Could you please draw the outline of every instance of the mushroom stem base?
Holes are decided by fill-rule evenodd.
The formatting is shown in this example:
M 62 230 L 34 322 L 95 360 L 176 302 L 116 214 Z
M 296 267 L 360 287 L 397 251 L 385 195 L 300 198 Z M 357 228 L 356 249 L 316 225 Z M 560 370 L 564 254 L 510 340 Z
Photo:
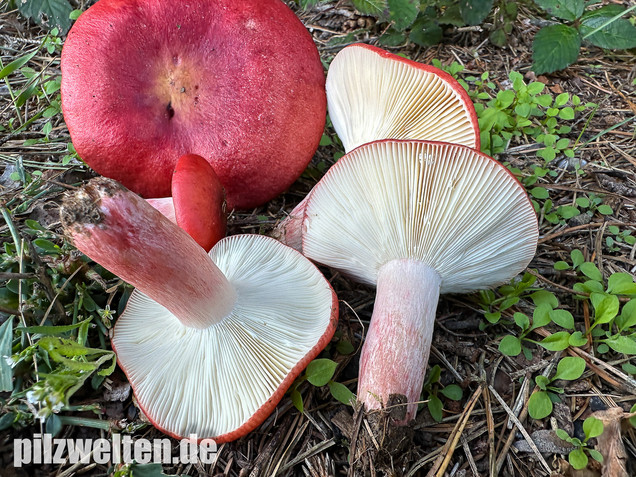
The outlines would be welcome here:
M 415 417 L 428 361 L 441 282 L 439 274 L 423 262 L 409 259 L 401 259 L 388 262 L 379 269 L 377 280 L 377 293 L 370 325 L 361 354 L 358 388 L 358 399 L 365 405 L 366 409 L 378 409 L 390 402 L 391 395 L 404 395 L 407 400 L 405 419 L 396 423 L 403 425 Z

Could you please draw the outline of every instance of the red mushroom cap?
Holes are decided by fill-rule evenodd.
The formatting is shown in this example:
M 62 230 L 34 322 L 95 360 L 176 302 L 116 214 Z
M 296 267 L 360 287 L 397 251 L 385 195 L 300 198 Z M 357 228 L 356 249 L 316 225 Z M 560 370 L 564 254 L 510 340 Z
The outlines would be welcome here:
M 259 205 L 281 193 L 302 173 L 317 148 L 324 126 L 326 107 L 323 67 L 311 36 L 290 9 L 279 0 L 203 0 L 195 2 L 173 2 L 153 0 L 100 0 L 80 16 L 68 35 L 62 54 L 62 108 L 76 151 L 98 173 L 116 179 L 145 198 L 170 196 L 171 177 L 177 158 L 187 153 L 199 154 L 210 162 L 225 187 L 229 208 L 247 208 Z

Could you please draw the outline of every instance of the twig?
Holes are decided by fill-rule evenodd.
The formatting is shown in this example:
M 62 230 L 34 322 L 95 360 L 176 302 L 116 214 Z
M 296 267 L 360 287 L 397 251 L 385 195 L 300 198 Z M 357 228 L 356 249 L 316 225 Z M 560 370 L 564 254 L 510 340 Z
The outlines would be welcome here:
M 494 396 L 499 402 L 506 411 L 509 417 L 515 424 L 537 457 L 542 466 L 545 468 L 549 475 L 551 474 L 552 470 L 543 457 L 530 436 L 521 422 L 514 414 L 508 406 L 505 401 L 494 388 L 494 387 L 488 384 L 488 388 Z
M 449 464 L 455 449 L 475 405 L 482 392 L 483 384 L 481 384 L 473 394 L 466 404 L 464 411 L 462 412 L 462 416 L 457 423 L 454 428 L 446 443 L 442 449 L 440 454 L 429 471 L 426 477 L 439 477 L 443 476 Z
M 475 477 L 479 477 L 479 473 L 467 440 L 465 436 L 462 435 L 461 440 L 463 449 L 470 467 Z
M 599 222 L 584 224 L 572 227 L 567 228 L 555 233 L 547 235 L 539 239 L 538 242 L 539 244 L 547 242 L 553 239 L 563 235 L 575 232 L 581 230 L 591 228 L 601 227 L 605 225 L 610 226 L 618 226 L 631 227 L 636 226 L 636 223 L 632 222 L 625 223 L 618 221 L 609 221 L 605 222 Z
M 321 442 L 304 452 L 298 455 L 282 467 L 278 472 L 282 473 L 291 468 L 305 459 L 312 456 L 317 454 L 335 445 L 335 438 L 331 438 L 331 439 Z
M 513 429 L 509 434 L 509 435 L 499 456 L 496 463 L 497 472 L 496 474 L 498 475 L 504 463 L 506 457 L 515 437 L 515 432 Z M 557 352 L 542 374 L 542 375 L 547 377 L 551 374 L 552 370 L 561 356 L 561 352 Z M 519 415 L 518 421 L 521 421 L 525 419 L 528 413 L 528 400 L 526 400 L 524 406 Z M 533 393 L 539 389 L 536 385 L 533 391 Z

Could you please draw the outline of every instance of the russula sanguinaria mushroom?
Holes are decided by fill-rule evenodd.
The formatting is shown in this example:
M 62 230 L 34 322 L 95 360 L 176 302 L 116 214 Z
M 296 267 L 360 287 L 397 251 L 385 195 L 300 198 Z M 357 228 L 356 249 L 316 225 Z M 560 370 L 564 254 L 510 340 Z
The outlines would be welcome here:
M 170 196 L 170 179 L 176 160 L 185 153 L 199 154 L 211 163 L 226 191 L 229 208 L 248 208 L 262 204 L 284 191 L 304 170 L 318 146 L 324 127 L 326 104 L 323 67 L 311 36 L 293 12 L 281 0 L 203 0 L 195 2 L 140 0 L 99 0 L 78 18 L 65 41 L 61 59 L 62 79 L 61 85 L 62 109 L 74 145 L 81 158 L 100 174 L 115 179 L 146 198 Z
M 384 139 L 412 139 L 442 141 L 466 145 L 478 149 L 480 145 L 478 120 L 472 101 L 464 88 L 449 74 L 435 67 L 416 62 L 367 44 L 353 44 L 342 49 L 334 58 L 329 67 L 326 84 L 329 116 L 346 152 L 366 143 Z
M 331 62 L 327 76 L 326 86 L 329 114 L 335 130 L 343 144 L 346 153 L 363 144 L 384 139 L 409 139 L 439 141 L 460 144 L 479 149 L 480 145 L 480 131 L 474 105 L 464 88 L 450 75 L 435 67 L 410 60 L 373 46 L 362 44 L 353 44 L 342 49 Z M 301 238 L 293 233 L 299 228 L 294 222 L 302 219 L 306 201 L 302 201 L 274 231 L 273 236 L 301 252 Z
M 224 190 L 211 165 L 203 157 L 193 154 L 186 154 L 177 161 L 172 177 L 172 197 L 157 199 L 148 199 L 148 203 L 187 232 L 198 243 L 208 252 L 213 245 L 226 235 L 227 219 L 225 209 Z
M 360 282 L 377 286 L 376 300 L 361 356 L 357 398 L 369 409 L 376 409 L 387 403 L 392 394 L 405 395 L 407 403 L 405 422 L 414 417 L 422 388 L 431 342 L 439 293 L 462 293 L 490 287 L 509 281 L 526 267 L 534 255 L 538 237 L 537 219 L 532 205 L 523 187 L 505 167 L 488 156 L 465 146 L 437 142 L 385 140 L 364 145 L 347 154 L 331 167 L 306 198 L 303 219 L 293 223 L 301 228 L 292 233 L 301 237 L 303 254 L 316 262 L 332 267 Z
M 213 438 L 218 442 L 233 440 L 252 430 L 268 416 L 298 374 L 328 343 L 336 326 L 338 303 L 330 285 L 311 262 L 294 250 L 268 237 L 256 235 L 237 235 L 221 239 L 208 254 L 187 234 L 141 198 L 110 179 L 97 178 L 65 199 L 61 211 L 61 219 L 66 232 L 80 251 L 135 287 L 124 312 L 115 323 L 112 339 L 118 362 L 128 377 L 140 407 L 155 426 L 173 437 Z

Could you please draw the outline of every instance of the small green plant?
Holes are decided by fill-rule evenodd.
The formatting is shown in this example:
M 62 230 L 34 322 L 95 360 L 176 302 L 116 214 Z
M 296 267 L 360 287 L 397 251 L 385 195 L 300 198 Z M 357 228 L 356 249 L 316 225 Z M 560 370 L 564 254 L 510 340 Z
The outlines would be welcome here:
M 539 216 L 540 223 L 545 220 L 552 224 L 564 224 L 570 219 L 578 216 L 582 214 L 592 217 L 597 213 L 603 216 L 608 216 L 613 214 L 613 210 L 611 206 L 602 203 L 603 198 L 592 193 L 586 196 L 579 197 L 574 201 L 574 205 L 560 205 L 555 207 L 546 189 L 542 187 L 535 187 L 527 191 L 530 193 L 535 210 Z M 622 236 L 617 236 L 618 241 L 622 241 L 624 236 L 627 240 L 631 240 L 630 232 L 626 231 Z M 525 186 L 526 181 L 522 178 L 522 182 Z M 541 206 L 540 200 L 545 200 Z
M 619 227 L 615 225 L 610 225 L 607 229 L 608 232 L 614 236 L 612 237 L 609 236 L 605 238 L 605 242 L 607 247 L 610 251 L 616 251 L 620 250 L 620 245 L 625 244 L 631 248 L 636 242 L 636 237 L 631 234 L 631 230 L 625 230 L 621 231 Z
M 586 367 L 585 360 L 579 357 L 564 357 L 559 361 L 555 375 L 551 378 L 541 375 L 535 377 L 535 382 L 539 389 L 531 395 L 528 404 L 528 413 L 534 419 L 542 419 L 550 415 L 553 409 L 553 402 L 559 402 L 560 399 L 558 395 L 564 393 L 563 389 L 553 383 L 558 380 L 566 380 L 571 381 L 576 380 L 581 377 Z
M 348 389 L 344 384 L 334 381 L 333 377 L 338 364 L 334 360 L 323 358 L 318 358 L 309 363 L 303 375 L 296 379 L 291 388 L 290 394 L 294 406 L 302 413 L 304 409 L 302 397 L 297 388 L 305 380 L 317 387 L 328 386 L 331 394 L 333 397 L 344 404 L 351 405 L 355 398 L 355 394 Z
M 350 0 L 351 4 L 362 14 L 374 17 L 378 22 L 388 25 L 379 39 L 379 43 L 386 46 L 396 46 L 410 41 L 420 46 L 429 46 L 439 43 L 443 36 L 443 27 L 448 25 L 458 27 L 469 25 L 480 25 L 494 8 L 495 0 Z M 512 23 L 516 18 L 517 13 L 516 6 L 504 0 L 498 0 L 496 5 L 502 8 L 497 16 L 493 30 L 492 38 L 499 44 L 512 29 Z M 319 3 L 328 3 L 328 0 L 296 0 L 301 8 L 309 8 Z
M 458 401 L 462 399 L 463 393 L 462 388 L 455 384 L 451 384 L 444 386 L 440 383 L 441 371 L 440 366 L 436 365 L 431 368 L 423 387 L 423 396 L 430 414 L 436 422 L 441 422 L 443 415 L 443 401 L 437 396 L 440 394 L 449 399 L 454 401 Z
M 542 8 L 547 14 L 557 19 L 556 23 L 543 27 L 535 36 L 533 43 L 533 71 L 538 74 L 549 73 L 565 68 L 574 62 L 578 57 L 582 42 L 586 41 L 595 46 L 608 49 L 627 49 L 636 47 L 636 28 L 625 16 L 636 9 L 636 5 L 626 9 L 620 5 L 607 5 L 596 8 L 601 2 L 587 2 L 583 0 L 535 0 L 536 4 Z
M 583 422 L 583 429 L 585 437 L 583 441 L 575 437 L 571 437 L 562 429 L 557 429 L 556 433 L 559 438 L 569 443 L 575 447 L 568 455 L 568 460 L 572 467 L 577 470 L 584 469 L 588 464 L 588 455 L 598 462 L 603 463 L 603 457 L 597 450 L 593 449 L 588 446 L 588 441 L 593 438 L 600 436 L 603 432 L 604 426 L 602 421 L 594 417 L 590 416 Z
M 628 355 L 636 355 L 636 284 L 632 275 L 628 273 L 617 272 L 609 276 L 606 283 L 597 265 L 586 260 L 580 250 L 574 250 L 570 253 L 571 263 L 563 261 L 557 261 L 554 266 L 556 270 L 573 270 L 582 275 L 582 280 L 574 284 L 573 289 L 580 294 L 578 299 L 589 300 L 594 312 L 589 332 L 597 346 L 597 351 L 601 354 L 607 353 L 610 349 Z M 621 308 L 619 297 L 629 298 Z
M 462 78 L 459 74 L 463 71 L 463 67 L 455 62 L 447 66 L 442 65 L 438 60 L 433 60 L 432 64 L 454 76 L 466 90 L 474 102 L 480 125 L 482 151 L 490 155 L 504 152 L 512 141 L 521 141 L 527 143 L 531 140 L 541 146 L 537 151 L 537 156 L 549 162 L 560 156 L 575 157 L 575 145 L 565 136 L 572 132 L 572 127 L 565 123 L 575 120 L 578 114 L 588 109 L 598 107 L 593 103 L 583 104 L 579 96 L 562 93 L 554 97 L 549 92 L 545 92 L 545 84 L 540 82 L 525 83 L 522 75 L 515 71 L 510 72 L 508 78 L 512 88 L 500 90 L 494 82 L 490 81 L 488 72 L 484 72 L 478 77 L 469 75 Z
M 502 318 L 502 312 L 517 304 L 522 296 L 536 289 L 532 288 L 536 281 L 536 277 L 529 273 L 525 273 L 521 279 L 513 279 L 509 284 L 499 287 L 496 292 L 492 290 L 479 290 L 478 297 L 479 304 L 484 312 L 484 316 L 487 321 L 481 325 L 482 331 L 486 326 L 498 324 Z
M 486 83 L 485 90 L 477 94 L 477 99 L 489 98 L 484 103 L 478 102 L 474 105 L 478 115 L 481 132 L 482 150 L 491 155 L 504 152 L 513 138 L 530 138 L 543 147 L 537 151 L 537 155 L 549 163 L 562 153 L 567 157 L 574 157 L 574 151 L 570 139 L 563 137 L 571 132 L 572 127 L 561 123 L 574 120 L 577 113 L 595 105 L 582 103 L 578 96 L 562 93 L 553 98 L 551 94 L 545 92 L 545 84 L 538 82 L 526 83 L 520 73 L 513 71 L 508 76 L 513 88 L 494 92 L 490 83 Z M 479 80 L 483 86 L 483 74 L 481 80 L 471 77 L 464 78 L 468 82 Z
M 37 24 L 49 29 L 58 28 L 62 33 L 66 33 L 70 28 L 73 19 L 77 18 L 81 12 L 73 9 L 68 0 L 12 0 L 9 3 L 16 7 L 24 17 L 31 19 Z
M 50 134 L 61 113 L 61 98 L 60 93 L 61 79 L 59 72 L 49 73 L 60 60 L 55 60 L 38 69 L 29 66 L 37 54 L 45 50 L 51 55 L 59 55 L 62 44 L 59 28 L 53 28 L 43 39 L 36 49 L 18 58 L 4 67 L 0 62 L 0 80 L 4 80 L 6 85 L 16 113 L 6 124 L 3 129 L 13 134 L 17 134 L 37 124 L 42 137 L 24 140 L 23 146 L 27 147 L 37 144 L 48 143 L 52 141 Z M 67 152 L 62 159 L 62 164 L 67 165 L 74 159 L 79 159 L 71 143 L 67 143 Z M 18 76 L 17 81 L 9 81 L 10 74 Z M 20 84 L 20 90 L 14 90 L 14 84 Z M 41 119 L 46 119 L 40 124 L 35 122 Z

